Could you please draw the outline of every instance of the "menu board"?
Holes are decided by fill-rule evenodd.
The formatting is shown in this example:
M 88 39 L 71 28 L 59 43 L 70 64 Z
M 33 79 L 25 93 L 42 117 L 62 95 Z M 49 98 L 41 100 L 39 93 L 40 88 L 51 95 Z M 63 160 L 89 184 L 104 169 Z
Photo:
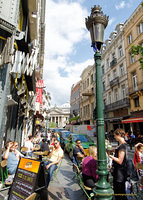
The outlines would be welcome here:
M 41 162 L 30 159 L 25 158 L 21 158 L 19 163 L 15 177 L 10 191 L 9 200 L 23 200 L 25 199 L 33 193 L 36 187 L 38 176 L 40 171 L 39 170 Z

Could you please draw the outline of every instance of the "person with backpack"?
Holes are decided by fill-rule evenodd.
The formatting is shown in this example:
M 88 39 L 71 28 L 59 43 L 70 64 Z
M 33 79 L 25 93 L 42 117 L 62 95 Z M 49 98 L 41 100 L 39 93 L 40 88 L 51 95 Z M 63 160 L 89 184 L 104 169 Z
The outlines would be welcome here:
M 117 142 L 119 142 L 119 146 L 115 149 L 115 153 L 113 157 L 113 155 L 109 155 L 109 156 L 113 161 L 113 186 L 115 197 L 116 200 L 127 200 L 125 187 L 125 183 L 127 179 L 126 174 L 127 174 L 126 167 L 126 151 L 127 145 L 124 138 L 125 137 L 125 133 L 123 129 L 122 129 L 119 128 L 114 131 L 114 137 Z

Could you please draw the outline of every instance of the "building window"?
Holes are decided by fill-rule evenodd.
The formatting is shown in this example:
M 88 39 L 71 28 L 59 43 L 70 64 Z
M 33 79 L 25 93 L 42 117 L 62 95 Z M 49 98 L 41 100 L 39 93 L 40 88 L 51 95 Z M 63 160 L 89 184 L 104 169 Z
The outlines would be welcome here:
M 139 107 L 140 106 L 139 103 L 139 97 L 135 97 L 137 98 L 134 98 L 134 105 L 135 107 Z
M 132 42 L 132 35 L 131 33 L 128 37 L 128 44 L 131 44 Z
M 106 62 L 107 68 L 109 68 L 109 59 L 107 59 Z
M 90 80 L 91 80 L 91 85 L 93 82 L 93 75 L 92 73 Z
M 143 22 L 141 22 L 138 27 L 138 32 L 140 35 L 143 31 Z
M 123 76 L 125 74 L 124 69 L 124 67 L 122 63 L 120 66 L 120 76 Z
M 109 92 L 108 99 L 109 104 L 111 104 L 112 103 L 111 92 Z
M 112 54 L 112 59 L 115 59 L 115 53 Z
M 121 88 L 121 95 L 122 99 L 126 98 L 126 94 L 125 85 L 122 85 Z
M 109 85 L 110 83 L 110 74 L 108 74 L 107 79 Z
M 123 50 L 121 45 L 118 50 L 119 52 L 119 58 L 123 56 Z
M 105 109 L 106 103 L 106 99 L 104 99 L 103 102 L 103 109 Z
M 116 88 L 114 91 L 114 100 L 115 102 L 118 101 L 118 90 Z
M 130 53 L 130 64 L 133 64 L 135 61 L 135 59 L 132 53 Z
M 113 70 L 113 79 L 115 79 L 117 75 L 116 72 L 116 70 L 117 69 Z
M 103 76 L 105 72 L 104 68 L 104 64 L 102 67 L 102 74 Z
M 89 77 L 87 80 L 87 88 L 89 85 Z
M 105 80 L 103 83 L 103 93 L 105 90 Z
M 135 71 L 132 75 L 132 77 L 133 89 L 136 90 L 138 89 L 137 84 L 137 78 L 136 73 Z

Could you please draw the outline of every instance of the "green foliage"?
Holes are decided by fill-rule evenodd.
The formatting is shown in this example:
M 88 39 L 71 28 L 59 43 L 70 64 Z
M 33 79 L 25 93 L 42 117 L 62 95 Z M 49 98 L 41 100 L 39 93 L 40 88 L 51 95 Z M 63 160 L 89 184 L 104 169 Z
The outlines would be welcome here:
M 50 128 L 56 128 L 56 123 L 54 122 L 50 122 L 49 127 Z
M 138 59 L 139 63 L 140 61 L 141 69 L 143 69 L 143 47 L 139 45 L 138 46 L 132 45 L 131 49 L 130 49 L 133 56 L 136 55 L 140 55 L 140 58 Z
M 77 122 L 79 118 L 79 116 L 74 116 L 76 117 L 73 117 L 69 119 L 69 123 L 73 122 L 71 121 L 76 121 Z

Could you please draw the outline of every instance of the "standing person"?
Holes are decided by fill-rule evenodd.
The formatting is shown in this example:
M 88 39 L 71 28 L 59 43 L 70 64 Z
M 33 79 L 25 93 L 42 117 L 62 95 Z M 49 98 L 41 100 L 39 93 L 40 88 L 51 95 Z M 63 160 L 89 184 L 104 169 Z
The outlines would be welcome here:
M 130 135 L 129 138 L 130 136 L 130 142 L 129 140 L 130 146 L 131 151 L 132 149 L 132 147 L 135 142 L 135 136 L 132 131 Z
M 123 129 L 122 129 L 119 128 L 114 131 L 114 137 L 117 142 L 119 142 L 119 146 L 115 149 L 115 155 L 109 155 L 109 156 L 113 161 L 113 183 L 114 193 L 117 194 L 117 195 L 115 199 L 118 200 L 127 200 L 127 197 L 125 196 L 126 192 L 125 190 L 126 174 L 127 174 L 126 169 L 126 151 L 127 145 L 124 139 L 125 135 L 125 133 Z M 122 195 L 120 197 L 120 194 L 124 194 Z
M 135 167 L 137 168 L 137 165 L 136 167 L 137 163 L 139 163 L 143 164 L 143 144 L 141 143 L 139 143 L 135 145 L 135 148 L 134 159 L 133 159 Z M 139 174 L 140 178 L 140 188 L 143 189 L 143 170 L 142 169 L 138 169 Z
M 95 186 L 95 182 L 97 182 L 98 176 L 96 172 L 97 166 L 97 160 L 96 162 L 97 156 L 97 148 L 94 146 L 90 146 L 89 151 L 89 156 L 85 157 L 82 164 L 82 175 L 83 181 L 85 186 L 92 188 L 96 187 Z
M 49 184 L 52 177 L 53 173 L 57 168 L 59 166 L 57 166 L 61 160 L 64 155 L 63 151 L 60 145 L 60 142 L 56 139 L 55 138 L 54 144 L 54 148 L 52 152 L 50 153 L 48 157 L 49 157 L 48 162 L 45 162 L 45 166 L 48 171 L 48 174 L 46 180 L 47 188 Z
M 48 128 L 47 139 L 49 145 L 51 141 L 51 132 Z
M 8 141 L 7 143 L 6 141 L 5 148 L 6 149 L 2 156 L 2 157 L 5 161 L 6 159 L 8 163 L 7 164 L 8 173 L 11 175 L 15 174 L 16 172 L 16 171 L 18 164 L 19 161 L 14 152 L 13 142 L 12 141 Z
M 81 144 L 81 142 L 78 138 L 76 141 L 76 146 L 73 147 L 73 163 L 77 165 L 78 166 L 79 165 L 79 161 L 78 157 L 83 158 L 87 155 L 84 153 L 84 150 Z

